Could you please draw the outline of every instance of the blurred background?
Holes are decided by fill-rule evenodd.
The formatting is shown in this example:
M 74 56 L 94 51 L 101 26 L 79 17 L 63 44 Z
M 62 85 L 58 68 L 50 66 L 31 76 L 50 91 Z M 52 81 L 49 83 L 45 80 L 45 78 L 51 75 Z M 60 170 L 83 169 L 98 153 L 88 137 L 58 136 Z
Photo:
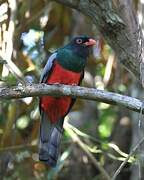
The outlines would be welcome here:
M 38 161 L 38 145 L 39 123 L 40 118 L 38 106 L 38 98 L 33 98 L 29 97 L 24 99 L 0 100 L 0 179 L 11 180 L 41 179 L 76 180 L 102 180 L 101 174 L 97 168 L 96 162 L 99 162 L 111 176 L 126 157 L 130 150 L 137 140 L 138 127 L 137 123 L 138 119 L 138 114 L 119 106 L 113 106 L 99 102 L 84 100 L 78 100 L 69 114 L 65 121 L 65 130 L 61 147 L 61 155 L 56 168 L 52 169 L 46 166 Z M 97 39 L 97 44 L 93 49 L 85 71 L 85 77 L 82 86 L 93 87 L 137 97 L 141 95 L 141 89 L 134 81 L 134 77 L 125 70 L 118 62 L 116 56 L 113 51 L 96 29 L 96 27 L 89 18 L 76 11 L 54 2 L 49 2 L 45 0 L 0 0 L 0 87 L 8 87 L 25 82 L 33 83 L 38 83 L 41 72 L 50 54 L 60 47 L 69 42 L 73 36 L 85 34 Z M 117 179 L 133 179 L 137 172 L 138 157 L 131 157 L 129 161 Z M 135 0 L 134 4 L 140 18 L 142 18 L 143 4 L 139 5 L 139 1 Z

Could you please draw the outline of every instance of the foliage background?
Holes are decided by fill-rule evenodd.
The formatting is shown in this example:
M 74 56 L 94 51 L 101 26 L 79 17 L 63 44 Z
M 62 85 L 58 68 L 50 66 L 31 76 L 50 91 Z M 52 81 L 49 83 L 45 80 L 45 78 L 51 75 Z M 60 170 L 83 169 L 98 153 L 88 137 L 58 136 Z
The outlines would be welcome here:
M 18 100 L 2 100 L 0 103 L 0 178 L 8 180 L 11 179 L 68 179 L 73 179 L 92 180 L 101 179 L 101 175 L 92 161 L 80 146 L 78 141 L 75 140 L 75 135 L 82 142 L 92 155 L 93 159 L 97 159 L 111 176 L 127 155 L 131 147 L 134 134 L 134 127 L 132 119 L 132 112 L 122 107 L 113 106 L 98 102 L 78 100 L 66 119 L 65 132 L 61 148 L 62 154 L 59 160 L 58 165 L 55 169 L 51 169 L 38 161 L 38 143 L 39 123 L 38 98 L 27 98 Z M 15 85 L 21 82 L 22 79 L 28 82 L 39 82 L 39 78 L 42 70 L 51 52 L 67 43 L 74 36 L 84 34 L 94 37 L 98 41 L 97 45 L 93 49 L 85 71 L 85 78 L 82 85 L 115 92 L 122 93 L 126 95 L 136 94 L 138 86 L 134 86 L 134 82 L 133 78 L 118 62 L 116 56 L 111 48 L 104 40 L 88 17 L 86 17 L 76 11 L 54 2 L 48 2 L 44 0 L 37 0 L 33 1 L 27 0 L 0 0 L 0 53 L 1 59 L 5 59 L 9 66 L 0 64 L 0 87 Z M 137 164 L 137 158 L 131 158 L 117 179 L 131 179 L 131 164 Z M 135 1 L 137 12 L 138 10 L 138 2 Z M 138 119 L 138 114 L 136 114 L 134 119 Z

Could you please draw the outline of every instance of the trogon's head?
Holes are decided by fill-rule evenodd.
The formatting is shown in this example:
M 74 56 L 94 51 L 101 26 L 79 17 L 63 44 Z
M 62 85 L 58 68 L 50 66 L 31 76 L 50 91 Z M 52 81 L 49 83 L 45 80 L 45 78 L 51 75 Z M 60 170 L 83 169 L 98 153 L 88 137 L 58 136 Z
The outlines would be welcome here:
M 91 47 L 96 44 L 96 41 L 93 39 L 87 36 L 83 35 L 84 36 L 78 36 L 72 39 L 70 43 L 68 45 L 74 52 L 82 57 L 83 57 L 87 58 L 89 54 L 89 51 L 90 47 Z

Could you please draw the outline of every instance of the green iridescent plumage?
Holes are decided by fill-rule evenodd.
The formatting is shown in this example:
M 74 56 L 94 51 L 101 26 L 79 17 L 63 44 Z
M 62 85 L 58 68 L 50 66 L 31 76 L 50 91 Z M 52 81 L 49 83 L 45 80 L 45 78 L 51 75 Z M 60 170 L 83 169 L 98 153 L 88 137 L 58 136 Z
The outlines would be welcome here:
M 59 52 L 58 50 L 57 56 L 57 60 L 61 66 L 65 68 L 66 69 L 76 72 L 81 72 L 84 68 L 86 64 L 86 58 L 81 57 L 76 54 L 74 54 L 72 50 L 65 48 L 61 49 Z

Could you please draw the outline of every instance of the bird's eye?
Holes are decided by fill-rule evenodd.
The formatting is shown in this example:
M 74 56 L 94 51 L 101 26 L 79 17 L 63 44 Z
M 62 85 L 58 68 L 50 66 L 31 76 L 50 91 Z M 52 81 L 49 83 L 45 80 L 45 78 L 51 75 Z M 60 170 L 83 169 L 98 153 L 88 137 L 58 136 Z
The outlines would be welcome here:
M 76 39 L 76 43 L 78 44 L 82 44 L 82 39 Z

